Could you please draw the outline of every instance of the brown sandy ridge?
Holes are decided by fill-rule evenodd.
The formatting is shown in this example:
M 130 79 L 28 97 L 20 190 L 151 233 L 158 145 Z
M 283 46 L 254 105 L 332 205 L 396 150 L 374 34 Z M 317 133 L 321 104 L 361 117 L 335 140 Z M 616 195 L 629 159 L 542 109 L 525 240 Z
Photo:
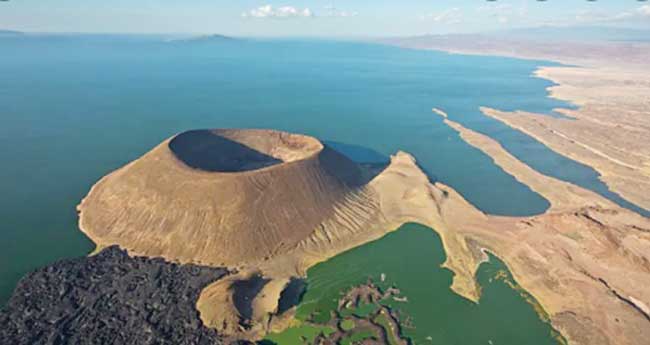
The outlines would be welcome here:
M 461 210 L 474 208 L 468 203 L 443 213 L 446 223 L 468 242 L 490 251 L 504 260 L 520 285 L 534 296 L 547 312 L 554 327 L 562 333 L 570 344 L 644 344 L 650 335 L 650 290 L 646 289 L 650 281 L 650 220 L 616 205 L 597 194 L 579 187 L 541 174 L 522 163 L 510 154 L 496 141 L 444 117 L 444 123 L 459 132 L 462 139 L 491 157 L 505 171 L 550 201 L 551 207 L 545 214 L 532 217 L 519 217 L 475 216 Z M 452 287 L 468 285 L 473 275 L 457 274 Z M 476 263 L 472 263 L 462 271 L 469 272 L 477 268 Z M 449 257 L 456 255 L 452 252 L 448 252 Z
M 602 181 L 614 192 L 644 209 L 650 210 L 650 136 L 650 49 L 649 42 L 602 41 L 580 42 L 562 40 L 561 36 L 553 40 L 543 40 L 532 37 L 517 38 L 504 36 L 459 34 L 455 35 L 436 35 L 385 39 L 382 43 L 417 49 L 431 49 L 463 54 L 495 55 L 529 59 L 541 59 L 561 62 L 568 66 L 541 67 L 535 72 L 535 76 L 553 81 L 558 84 L 549 88 L 551 97 L 571 102 L 579 106 L 577 110 L 555 109 L 571 119 L 556 118 L 545 115 L 519 111 L 510 113 L 488 108 L 482 109 L 485 114 L 529 135 L 560 154 L 592 167 L 599 173 Z

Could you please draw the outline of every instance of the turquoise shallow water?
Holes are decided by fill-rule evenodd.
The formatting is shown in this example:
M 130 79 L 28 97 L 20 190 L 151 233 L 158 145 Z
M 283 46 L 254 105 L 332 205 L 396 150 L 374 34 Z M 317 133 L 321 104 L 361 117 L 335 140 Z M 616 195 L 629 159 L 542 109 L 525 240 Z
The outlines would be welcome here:
M 91 244 L 77 229 L 75 206 L 97 179 L 142 154 L 168 136 L 187 129 L 222 127 L 268 127 L 304 133 L 337 142 L 358 145 L 388 155 L 400 149 L 413 153 L 430 176 L 452 186 L 481 209 L 494 214 L 525 215 L 543 212 L 549 203 L 494 165 L 489 157 L 464 143 L 431 112 L 432 106 L 444 109 L 455 120 L 496 138 L 516 155 L 541 171 L 608 194 L 592 170 L 555 154 L 527 137 L 479 114 L 478 106 L 546 112 L 565 103 L 548 98 L 545 89 L 552 83 L 530 76 L 540 62 L 493 57 L 472 57 L 348 42 L 304 41 L 167 42 L 157 37 L 117 36 L 69 36 L 31 36 L 0 39 L 0 106 L 0 160 L 4 163 L 0 171 L 0 301 L 6 300 L 17 281 L 25 272 L 61 258 L 82 255 L 91 250 Z

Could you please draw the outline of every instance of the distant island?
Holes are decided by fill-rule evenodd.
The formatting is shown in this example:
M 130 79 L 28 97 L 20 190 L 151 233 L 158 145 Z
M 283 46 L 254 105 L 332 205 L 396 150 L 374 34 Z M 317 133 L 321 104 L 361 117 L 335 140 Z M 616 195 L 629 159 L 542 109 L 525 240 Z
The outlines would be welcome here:
M 24 35 L 24 33 L 20 31 L 10 30 L 0 30 L 0 36 L 15 36 Z
M 183 38 L 169 40 L 172 42 L 233 42 L 241 40 L 235 37 L 218 34 L 209 34 L 207 35 L 201 35 Z

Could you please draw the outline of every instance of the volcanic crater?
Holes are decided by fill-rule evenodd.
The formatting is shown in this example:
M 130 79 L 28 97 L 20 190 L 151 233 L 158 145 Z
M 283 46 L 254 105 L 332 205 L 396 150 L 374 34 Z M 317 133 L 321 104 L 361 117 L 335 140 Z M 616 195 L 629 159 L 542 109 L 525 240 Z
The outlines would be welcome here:
M 192 130 L 181 133 L 171 139 L 168 144 L 169 148 L 177 158 L 191 168 L 213 172 L 234 173 L 238 172 L 251 171 L 303 159 L 317 153 L 324 148 L 316 139 L 305 136 L 272 131 L 223 129 L 207 130 Z
M 272 130 L 242 129 L 214 129 L 210 130 L 193 130 L 181 133 L 165 141 L 143 156 L 101 179 L 79 205 L 81 229 L 99 246 L 118 244 L 134 253 L 151 256 L 161 256 L 172 261 L 234 266 L 265 260 L 294 246 L 304 239 L 326 219 L 336 213 L 336 206 L 364 195 L 364 175 L 357 164 L 311 137 Z

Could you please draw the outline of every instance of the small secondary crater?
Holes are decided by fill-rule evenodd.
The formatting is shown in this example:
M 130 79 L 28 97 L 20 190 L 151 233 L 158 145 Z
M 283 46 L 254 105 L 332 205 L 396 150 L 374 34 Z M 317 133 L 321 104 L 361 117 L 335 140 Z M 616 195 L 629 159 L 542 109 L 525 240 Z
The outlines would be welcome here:
M 233 302 L 236 308 L 243 320 L 242 320 L 244 324 L 249 323 L 253 316 L 253 308 L 252 303 L 255 298 L 270 280 L 262 277 L 261 275 L 253 275 L 251 278 L 234 282 L 231 287 L 233 291 Z

